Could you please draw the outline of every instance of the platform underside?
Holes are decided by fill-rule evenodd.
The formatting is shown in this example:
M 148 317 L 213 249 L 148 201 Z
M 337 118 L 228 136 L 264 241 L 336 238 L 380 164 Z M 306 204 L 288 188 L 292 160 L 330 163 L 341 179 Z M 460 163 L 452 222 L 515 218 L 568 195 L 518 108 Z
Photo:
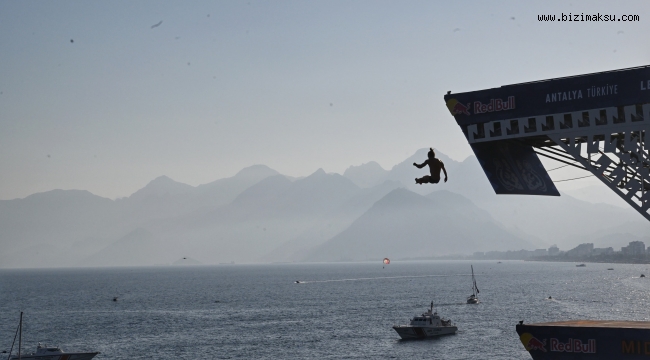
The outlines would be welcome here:
M 556 322 L 516 325 L 516 330 L 523 346 L 535 360 L 541 360 L 551 359 L 558 360 L 567 359 L 646 359 L 650 357 L 650 322 L 634 321 L 590 320 L 573 320 Z
M 549 327 L 553 326 L 560 327 L 578 327 L 601 328 L 622 328 L 645 329 L 650 329 L 650 321 L 627 321 L 605 320 L 571 320 L 569 321 L 562 321 L 541 323 L 527 324 L 527 326 L 536 326 Z

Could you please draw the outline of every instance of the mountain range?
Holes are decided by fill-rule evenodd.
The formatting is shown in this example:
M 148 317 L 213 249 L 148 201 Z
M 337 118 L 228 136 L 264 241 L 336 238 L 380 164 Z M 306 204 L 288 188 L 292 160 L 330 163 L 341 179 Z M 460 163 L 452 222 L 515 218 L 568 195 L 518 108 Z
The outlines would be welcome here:
M 160 176 L 127 198 L 114 200 L 103 198 L 82 190 L 55 190 L 31 195 L 26 198 L 0 201 L 0 267 L 133 266 L 188 263 L 186 259 L 203 264 L 308 261 L 354 261 L 426 257 L 454 254 L 468 254 L 476 251 L 534 249 L 555 244 L 565 249 L 583 242 L 593 242 L 599 247 L 624 244 L 627 238 L 650 242 L 650 224 L 633 210 L 607 204 L 593 204 L 564 194 L 560 197 L 496 196 L 474 156 L 458 162 L 438 153 L 449 174 L 449 182 L 432 185 L 416 185 L 413 179 L 426 173 L 426 169 L 416 169 L 411 163 L 425 160 L 428 149 L 420 149 L 412 156 L 387 171 L 374 162 L 349 167 L 342 175 L 318 170 L 305 178 L 291 179 L 264 165 L 250 166 L 233 176 L 195 187 Z

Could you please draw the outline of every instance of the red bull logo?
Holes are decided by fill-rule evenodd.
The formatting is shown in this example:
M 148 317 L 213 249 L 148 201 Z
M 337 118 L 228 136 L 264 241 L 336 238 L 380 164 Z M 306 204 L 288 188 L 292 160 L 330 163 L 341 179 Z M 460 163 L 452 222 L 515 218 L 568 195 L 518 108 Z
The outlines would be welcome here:
M 551 338 L 550 345 L 551 351 L 558 352 L 588 353 L 596 353 L 596 339 L 588 339 L 587 343 L 583 343 L 580 339 L 573 339 L 569 338 L 568 342 L 564 343 L 555 338 Z
M 473 113 L 478 114 L 501 111 L 510 110 L 515 109 L 515 96 L 508 96 L 507 100 L 497 99 L 490 99 L 489 103 L 483 103 L 480 101 L 473 101 Z M 446 104 L 449 110 L 453 116 L 462 115 L 470 115 L 471 103 L 464 104 L 455 99 L 449 99 Z
M 550 338 L 550 352 L 560 352 L 575 353 L 596 354 L 596 339 L 590 339 L 585 342 L 579 339 L 575 339 L 569 338 L 567 342 L 563 342 L 556 338 Z M 547 344 L 547 339 L 540 340 L 529 333 L 523 333 L 519 338 L 527 351 L 536 351 L 547 352 L 546 346 Z
M 538 351 L 547 352 L 546 347 L 546 339 L 543 340 L 543 342 L 538 339 L 529 333 L 524 333 L 519 337 L 522 343 L 527 351 Z
M 466 105 L 459 102 L 455 99 L 451 99 L 447 101 L 447 106 L 449 110 L 453 116 L 460 115 L 470 115 L 469 111 L 470 107 L 470 103 L 467 103 Z
M 479 101 L 474 101 L 474 114 L 478 114 L 492 112 L 510 110 L 515 109 L 515 96 L 509 96 L 507 100 L 497 99 L 490 99 L 489 103 L 485 104 Z

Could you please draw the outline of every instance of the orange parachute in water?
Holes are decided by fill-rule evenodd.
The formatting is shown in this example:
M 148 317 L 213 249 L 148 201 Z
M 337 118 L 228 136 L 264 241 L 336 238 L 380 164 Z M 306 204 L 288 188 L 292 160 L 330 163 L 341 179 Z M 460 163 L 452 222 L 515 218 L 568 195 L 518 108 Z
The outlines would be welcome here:
M 388 258 L 384 258 L 383 261 L 384 264 L 390 264 L 390 259 Z

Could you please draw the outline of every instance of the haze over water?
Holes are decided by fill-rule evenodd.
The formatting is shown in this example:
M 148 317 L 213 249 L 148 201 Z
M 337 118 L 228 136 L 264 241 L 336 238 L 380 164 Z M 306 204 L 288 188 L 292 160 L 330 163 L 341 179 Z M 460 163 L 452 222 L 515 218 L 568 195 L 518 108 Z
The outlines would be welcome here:
M 23 352 L 34 351 L 37 342 L 60 345 L 65 351 L 101 351 L 96 359 L 268 359 L 343 358 L 376 359 L 380 358 L 485 359 L 529 359 L 515 332 L 517 321 L 534 322 L 580 319 L 650 320 L 646 304 L 650 280 L 639 278 L 641 273 L 650 273 L 647 265 L 608 264 L 589 264 L 584 268 L 576 268 L 574 263 L 449 261 L 393 262 L 384 268 L 378 263 L 279 264 L 248 266 L 157 267 L 93 269 L 33 270 L 0 270 L 0 328 L 1 348 L 8 350 L 17 326 L 19 311 L 24 311 Z M 431 301 L 441 316 L 452 320 L 460 328 L 456 335 L 418 341 L 402 341 L 391 327 L 425 311 Z M 467 305 L 464 300 L 471 293 L 470 264 L 474 264 L 481 300 L 479 305 Z

